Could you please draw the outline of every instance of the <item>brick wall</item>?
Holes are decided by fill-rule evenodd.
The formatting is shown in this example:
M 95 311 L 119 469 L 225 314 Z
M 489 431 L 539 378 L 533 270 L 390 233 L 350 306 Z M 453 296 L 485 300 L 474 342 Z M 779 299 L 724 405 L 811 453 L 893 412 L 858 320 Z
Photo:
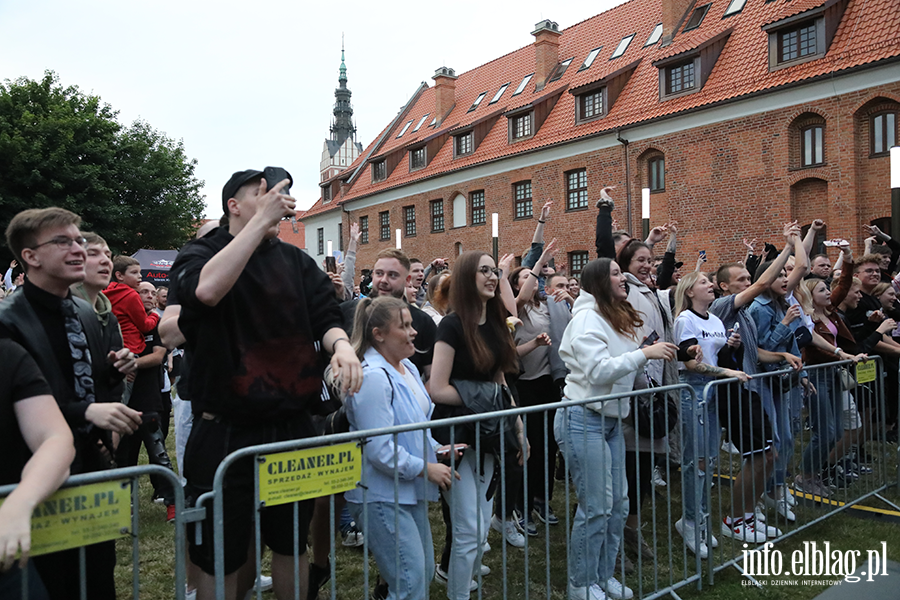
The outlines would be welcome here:
M 807 225 L 814 217 L 826 219 L 828 236 L 847 238 L 860 252 L 862 243 L 861 225 L 890 214 L 889 158 L 869 156 L 869 115 L 885 108 L 900 108 L 900 84 L 890 84 L 831 98 L 628 144 L 632 206 L 631 231 L 640 234 L 641 188 L 648 185 L 647 160 L 662 153 L 665 157 L 665 190 L 651 195 L 651 226 L 674 220 L 679 221 L 679 258 L 692 267 L 698 250 L 707 250 L 710 270 L 722 262 L 743 259 L 742 237 L 781 242 L 781 224 L 794 218 Z M 457 242 L 466 250 L 491 250 L 491 213 L 500 213 L 500 253 L 522 254 L 529 246 L 543 201 L 553 199 L 554 207 L 545 231 L 546 242 L 556 236 L 561 248 L 556 260 L 565 261 L 569 252 L 587 250 L 594 259 L 595 202 L 603 185 L 616 185 L 614 218 L 627 230 L 625 148 L 619 146 L 484 178 L 360 210 L 350 210 L 350 220 L 369 215 L 370 243 L 360 246 L 357 269 L 370 267 L 378 250 L 394 245 L 393 230 L 403 225 L 402 206 L 416 205 L 417 235 L 403 238 L 403 251 L 427 261 L 437 256 L 454 259 Z M 812 115 L 819 115 L 825 122 L 825 165 L 801 169 L 791 153 L 799 151 L 791 137 Z M 485 190 L 486 224 L 473 226 L 468 214 L 466 227 L 453 228 L 453 197 L 479 190 Z M 590 201 L 588 209 L 565 211 L 565 171 L 586 168 Z M 523 180 L 531 180 L 535 215 L 528 219 L 514 220 L 512 185 Z M 432 234 L 429 202 L 443 198 L 445 231 Z M 378 212 L 387 209 L 391 212 L 391 241 L 378 241 Z M 344 236 L 349 239 L 349 216 L 344 216 Z

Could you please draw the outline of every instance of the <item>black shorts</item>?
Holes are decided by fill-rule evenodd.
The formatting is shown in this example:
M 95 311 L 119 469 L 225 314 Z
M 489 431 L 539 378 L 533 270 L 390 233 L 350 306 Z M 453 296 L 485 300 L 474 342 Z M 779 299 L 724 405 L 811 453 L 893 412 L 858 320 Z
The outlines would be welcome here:
M 306 438 L 312 436 L 312 425 L 307 417 L 266 425 L 239 425 L 228 422 L 196 418 L 185 450 L 185 496 L 195 500 L 202 494 L 212 490 L 216 470 L 223 459 L 232 452 L 246 447 L 273 442 Z M 256 466 L 251 456 L 234 463 L 228 470 L 223 484 L 224 494 L 224 530 L 225 574 L 233 573 L 246 562 L 253 534 L 255 504 L 254 489 L 254 470 Z M 294 545 L 293 503 L 263 508 L 260 512 L 260 529 L 262 542 L 275 553 L 290 556 L 304 554 L 313 507 L 313 500 L 298 502 L 298 549 Z M 202 521 L 202 544 L 197 546 L 193 522 L 187 527 L 191 561 L 208 574 L 214 574 L 213 515 L 213 503 L 210 499 L 206 504 L 207 518 Z
M 763 409 L 762 400 L 756 392 L 750 391 L 739 384 L 730 384 L 719 389 L 718 398 L 718 412 L 720 425 L 726 429 L 726 436 L 741 452 L 745 457 L 758 452 L 770 450 L 773 442 L 772 426 Z

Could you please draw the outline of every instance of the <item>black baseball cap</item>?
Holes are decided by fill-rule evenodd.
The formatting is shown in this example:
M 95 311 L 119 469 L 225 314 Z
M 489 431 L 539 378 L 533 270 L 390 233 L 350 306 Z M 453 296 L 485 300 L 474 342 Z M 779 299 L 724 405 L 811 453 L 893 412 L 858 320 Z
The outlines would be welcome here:
M 264 177 L 264 171 L 256 170 L 250 170 L 238 171 L 234 173 L 223 188 L 222 195 L 222 205 L 224 214 L 229 214 L 227 203 L 230 198 L 234 197 L 238 190 L 244 185 L 249 182 L 260 179 Z M 285 171 L 292 184 L 293 182 L 292 176 Z

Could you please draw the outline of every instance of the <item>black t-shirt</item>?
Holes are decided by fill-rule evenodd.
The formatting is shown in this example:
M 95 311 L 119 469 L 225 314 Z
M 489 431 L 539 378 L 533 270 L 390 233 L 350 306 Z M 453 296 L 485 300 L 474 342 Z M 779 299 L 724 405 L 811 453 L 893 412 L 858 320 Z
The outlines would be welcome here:
M 52 395 L 51 389 L 45 380 L 38 366 L 25 349 L 18 344 L 8 339 L 0 339 L 0 458 L 0 485 L 18 483 L 24 466 L 31 454 L 21 434 L 14 410 L 14 404 L 19 401 L 41 395 Z
M 160 366 L 138 369 L 133 385 L 131 398 L 128 406 L 138 411 L 150 411 L 159 413 L 164 410 L 162 399 L 160 392 L 162 386 Z M 152 331 L 144 336 L 146 346 L 140 356 L 146 356 L 152 353 L 154 348 L 162 346 L 157 326 Z
M 178 375 L 177 390 L 178 398 L 184 401 L 191 401 L 190 384 L 190 378 L 191 370 L 190 365 L 192 361 L 192 352 L 185 344 L 179 347 L 183 350 L 180 362 L 180 366 Z M 174 281 L 170 281 L 169 291 L 167 301 L 167 306 L 179 306 L 178 291 Z
M 461 320 L 457 314 L 451 313 L 443 318 L 437 328 L 437 336 L 436 341 L 443 341 L 455 349 L 455 355 L 450 378 L 455 379 L 479 381 L 493 381 L 498 365 L 496 357 L 501 355 L 507 341 L 497 337 L 486 323 L 478 326 L 478 331 L 494 359 L 493 363 L 486 365 L 476 365 L 466 345 Z
M 190 391 L 193 413 L 210 412 L 231 421 L 252 424 L 301 418 L 312 403 L 319 401 L 324 365 L 315 345 L 329 329 L 341 326 L 341 314 L 330 278 L 301 249 L 276 239 L 263 241 L 251 256 L 234 285 L 216 306 L 206 306 L 195 295 L 201 271 L 208 261 L 234 239 L 227 229 L 221 228 L 189 244 L 180 252 L 169 275 L 182 309 L 178 325 L 187 340 L 187 349 L 192 352 Z
M 414 342 L 416 352 L 410 359 L 420 373 L 424 373 L 425 367 L 431 365 L 433 361 L 433 352 L 437 329 L 431 316 L 415 306 L 408 303 L 407 307 L 410 311 L 413 327 L 417 333 Z M 343 326 L 348 335 L 352 336 L 355 313 L 359 299 L 341 303 L 340 307 L 343 318 Z
M 880 301 L 872 295 L 863 292 L 860 300 L 856 308 L 846 312 L 845 319 L 855 340 L 859 341 L 863 340 L 876 331 L 880 323 L 868 320 L 872 311 L 883 310 Z

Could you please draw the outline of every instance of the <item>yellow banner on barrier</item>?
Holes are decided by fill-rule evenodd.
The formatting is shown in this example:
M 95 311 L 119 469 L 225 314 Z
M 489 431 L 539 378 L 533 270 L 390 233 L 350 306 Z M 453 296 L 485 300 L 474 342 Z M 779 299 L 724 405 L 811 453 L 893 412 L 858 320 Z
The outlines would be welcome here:
M 866 362 L 861 362 L 856 364 L 856 379 L 859 384 L 867 383 L 875 381 L 877 370 L 875 361 L 868 361 Z
M 59 490 L 37 506 L 31 516 L 31 555 L 36 556 L 115 539 L 129 535 L 131 524 L 130 486 L 128 480 L 115 480 Z
M 356 442 L 273 454 L 261 455 L 259 465 L 259 501 L 264 507 L 294 502 L 344 492 L 355 488 L 361 476 L 361 450 Z

